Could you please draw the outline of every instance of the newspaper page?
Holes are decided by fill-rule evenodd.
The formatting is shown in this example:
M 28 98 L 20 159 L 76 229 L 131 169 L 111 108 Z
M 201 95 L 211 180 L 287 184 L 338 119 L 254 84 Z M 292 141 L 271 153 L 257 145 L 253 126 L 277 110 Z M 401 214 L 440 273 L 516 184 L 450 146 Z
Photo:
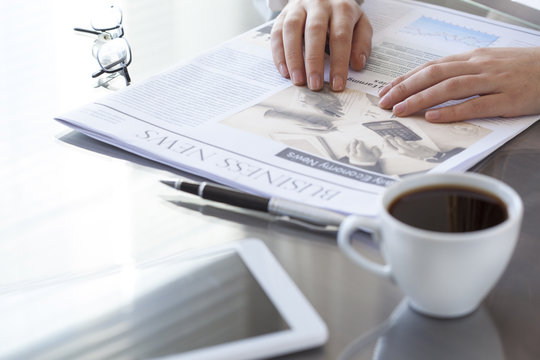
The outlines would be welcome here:
M 540 46 L 540 33 L 445 9 L 409 1 L 367 0 L 365 9 L 375 29 L 372 54 L 364 71 L 350 73 L 345 92 L 335 93 L 325 88 L 319 92 L 293 86 L 275 70 L 272 60 L 269 39 L 271 24 L 261 26 L 171 69 L 121 91 L 61 116 L 57 120 L 92 137 L 140 155 L 239 189 L 262 195 L 282 197 L 341 212 L 374 215 L 376 211 L 374 200 L 388 185 L 410 175 L 428 172 L 465 170 L 533 123 L 539 116 L 504 119 L 485 119 L 447 124 L 427 123 L 421 115 L 397 119 L 391 112 L 378 107 L 377 91 L 395 77 L 431 59 L 480 47 L 493 46 Z

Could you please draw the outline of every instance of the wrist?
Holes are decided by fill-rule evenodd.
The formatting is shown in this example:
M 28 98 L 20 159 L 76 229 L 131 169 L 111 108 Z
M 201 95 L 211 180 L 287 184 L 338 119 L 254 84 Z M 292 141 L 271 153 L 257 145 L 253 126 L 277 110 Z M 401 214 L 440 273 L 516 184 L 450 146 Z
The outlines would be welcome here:
M 268 8 L 273 11 L 276 12 L 280 11 L 287 5 L 288 1 L 289 0 L 266 0 Z M 362 5 L 363 1 L 364 0 L 355 0 L 358 5 Z
M 272 11 L 276 12 L 280 11 L 285 7 L 288 2 L 288 0 L 266 0 L 268 8 Z

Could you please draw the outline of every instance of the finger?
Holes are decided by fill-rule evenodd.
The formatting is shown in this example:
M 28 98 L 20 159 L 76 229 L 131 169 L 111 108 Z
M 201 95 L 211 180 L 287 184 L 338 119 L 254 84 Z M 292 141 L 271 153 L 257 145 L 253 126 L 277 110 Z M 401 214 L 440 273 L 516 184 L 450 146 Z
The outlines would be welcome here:
M 465 75 L 475 74 L 479 72 L 478 65 L 467 62 L 455 61 L 450 63 L 434 64 L 423 69 L 412 76 L 396 85 L 386 94 L 380 99 L 379 104 L 380 108 L 390 108 L 406 99 L 419 93 L 424 90 L 434 86 L 448 79 L 456 78 Z M 397 114 L 404 117 L 404 113 L 411 114 L 411 111 L 402 111 L 399 108 Z M 446 84 L 451 86 L 455 84 L 451 82 Z M 446 100 L 452 99 L 448 97 Z M 415 111 L 421 110 L 417 108 Z M 443 101 L 434 104 L 439 104 Z M 457 98 L 463 98 L 463 96 Z
M 368 150 L 366 146 L 363 142 L 364 141 L 359 141 L 356 146 L 357 152 L 362 153 L 366 153 Z
M 498 94 L 491 94 L 477 97 L 455 105 L 449 106 L 427 111 L 425 115 L 427 121 L 439 123 L 453 122 L 472 119 L 490 117 L 494 117 L 499 115 L 504 112 L 506 102 L 501 99 L 502 95 Z
M 379 96 L 383 97 L 393 88 L 399 84 L 413 76 L 423 70 L 431 66 L 442 64 L 446 64 L 451 63 L 457 61 L 466 61 L 470 59 L 471 55 L 468 51 L 467 53 L 463 53 L 452 55 L 438 59 L 427 62 L 423 65 L 419 66 L 403 75 L 398 77 L 393 80 L 379 91 Z
M 404 139 L 398 136 L 394 138 L 395 142 L 395 146 L 397 147 L 399 152 L 402 153 L 404 152 L 404 149 L 413 147 L 415 147 L 410 145 L 412 144 L 407 143 Z
M 398 147 L 395 141 L 395 138 L 391 136 L 386 136 L 388 137 L 385 137 L 386 142 L 389 146 L 395 150 L 398 150 Z
M 492 84 L 483 77 L 478 75 L 470 75 L 468 76 L 459 76 L 445 80 L 425 90 L 419 92 L 409 97 L 403 101 L 397 104 L 393 108 L 394 114 L 398 116 L 407 116 L 415 113 L 421 110 L 429 108 L 446 102 L 450 100 L 454 100 L 465 99 L 475 95 L 492 93 L 494 89 Z
M 330 24 L 329 44 L 330 46 L 330 83 L 333 91 L 341 91 L 345 88 L 349 65 L 351 50 L 354 26 L 356 22 L 356 17 L 354 13 L 356 4 L 352 5 L 344 2 L 339 6 L 334 7 Z
M 437 59 L 429 61 L 422 65 L 406 73 L 403 77 L 404 80 L 408 78 L 418 72 L 426 68 L 434 65 L 450 63 L 458 61 L 469 61 L 472 55 L 471 52 L 465 52 L 447 56 Z
M 366 15 L 362 12 L 359 20 L 354 28 L 353 33 L 350 61 L 351 68 L 358 71 L 364 68 L 368 58 L 371 53 L 371 42 L 373 31 L 372 27 Z
M 355 139 L 347 145 L 347 152 L 351 153 L 356 154 L 356 148 L 358 144 L 358 140 L 356 139 Z
M 375 146 L 374 145 L 371 149 L 371 151 L 376 158 L 380 158 L 382 154 L 381 148 L 380 150 L 379 147 Z
M 283 40 L 283 16 L 285 16 L 285 13 L 281 13 L 276 19 L 273 25 L 271 33 L 271 44 L 273 60 L 276 67 L 282 76 L 286 78 L 290 77 L 287 67 L 285 56 Z
M 398 152 L 398 153 L 402 154 L 404 153 L 407 146 L 403 139 L 397 136 L 395 137 L 393 137 L 391 141 L 393 146 Z
M 295 8 L 288 11 L 283 21 L 283 45 L 287 67 L 292 81 L 296 85 L 304 85 L 306 80 L 303 54 L 303 35 L 305 26 L 306 12 L 303 8 Z
M 324 63 L 325 57 L 325 47 L 328 28 L 329 16 L 328 12 L 323 11 L 319 9 L 314 9 L 308 12 L 308 16 L 306 20 L 305 39 L 305 64 L 308 87 L 312 90 L 320 90 L 323 86 Z

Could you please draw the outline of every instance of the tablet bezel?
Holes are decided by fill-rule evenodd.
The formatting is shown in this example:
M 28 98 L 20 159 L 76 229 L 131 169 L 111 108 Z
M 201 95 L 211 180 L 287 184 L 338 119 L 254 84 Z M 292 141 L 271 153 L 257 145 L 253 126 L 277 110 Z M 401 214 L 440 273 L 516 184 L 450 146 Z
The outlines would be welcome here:
M 246 266 L 290 328 L 288 329 L 226 343 L 166 356 L 158 359 L 179 360 L 208 360 L 229 358 L 238 360 L 271 357 L 319 346 L 325 343 L 328 337 L 328 331 L 324 322 L 262 241 L 257 239 L 246 239 L 227 244 L 199 250 L 190 251 L 185 257 L 192 258 L 208 255 L 214 255 L 232 250 L 236 251 Z

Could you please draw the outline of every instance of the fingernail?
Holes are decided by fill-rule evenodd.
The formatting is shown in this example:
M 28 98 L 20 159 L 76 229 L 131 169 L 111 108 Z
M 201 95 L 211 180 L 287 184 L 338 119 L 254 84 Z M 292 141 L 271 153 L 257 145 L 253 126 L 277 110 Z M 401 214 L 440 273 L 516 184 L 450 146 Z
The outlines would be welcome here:
M 391 83 L 390 83 L 386 85 L 378 92 L 379 96 L 381 96 L 381 95 L 386 93 L 387 92 L 391 89 L 392 85 Z
M 438 110 L 430 110 L 425 113 L 425 118 L 426 120 L 431 121 L 438 120 L 440 117 L 440 111 Z
M 289 73 L 287 68 L 285 64 L 284 63 L 280 63 L 282 64 L 279 64 L 279 71 L 282 76 L 286 78 L 290 77 L 289 76 Z
M 320 90 L 322 86 L 321 78 L 319 75 L 315 74 L 311 74 L 309 78 L 309 82 L 308 85 L 311 90 Z
M 361 61 L 362 61 L 361 66 L 362 70 L 364 68 L 367 62 L 367 58 L 365 54 L 362 54 L 361 57 Z
M 298 70 L 294 70 L 292 74 L 292 82 L 296 85 L 303 85 L 304 83 L 304 77 L 302 72 Z
M 396 104 L 393 108 L 393 113 L 397 115 L 402 114 L 406 111 L 407 107 L 407 105 L 406 100 Z
M 344 81 L 342 77 L 338 75 L 337 75 L 333 77 L 332 86 L 332 90 L 335 91 L 342 91 L 344 88 Z
M 380 100 L 378 105 L 382 108 L 387 108 L 389 107 L 391 102 L 391 99 L 388 93 L 387 95 L 383 96 Z

